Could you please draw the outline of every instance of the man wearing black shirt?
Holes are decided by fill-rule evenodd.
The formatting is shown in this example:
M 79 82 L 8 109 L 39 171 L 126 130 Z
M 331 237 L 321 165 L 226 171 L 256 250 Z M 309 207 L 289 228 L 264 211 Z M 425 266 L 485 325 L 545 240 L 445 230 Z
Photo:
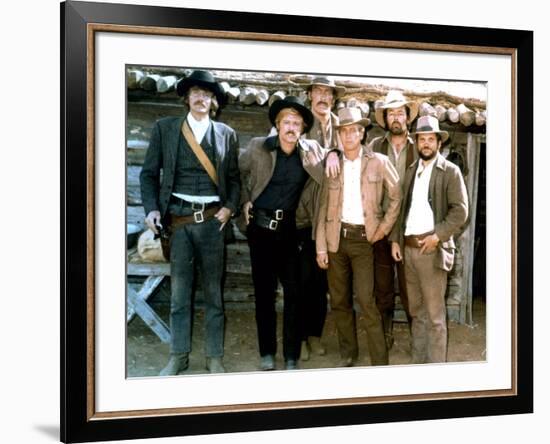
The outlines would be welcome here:
M 297 322 L 298 277 L 298 253 L 295 214 L 304 185 L 310 176 L 320 184 L 324 172 L 323 165 L 324 151 L 316 141 L 300 139 L 301 135 L 309 131 L 313 123 L 313 115 L 297 97 L 290 96 L 272 103 L 269 112 L 270 121 L 277 128 L 278 134 L 270 137 L 260 137 L 252 139 L 246 151 L 238 160 L 243 186 L 241 190 L 241 200 L 251 258 L 252 274 L 255 293 L 256 319 L 258 334 L 261 370 L 275 370 L 276 340 L 276 319 L 275 300 L 278 278 L 283 286 L 284 309 L 283 314 L 283 352 L 286 369 L 296 369 L 300 351 L 300 339 Z

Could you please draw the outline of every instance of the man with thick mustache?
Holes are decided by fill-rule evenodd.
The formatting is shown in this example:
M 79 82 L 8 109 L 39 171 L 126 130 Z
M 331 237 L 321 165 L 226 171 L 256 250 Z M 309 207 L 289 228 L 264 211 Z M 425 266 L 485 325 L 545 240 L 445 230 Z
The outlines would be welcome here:
M 224 262 L 224 228 L 239 204 L 240 186 L 240 176 L 238 168 L 238 142 L 236 132 L 226 125 L 211 119 L 225 100 L 224 92 L 209 71 L 196 70 L 177 84 L 177 94 L 183 97 L 189 111 L 185 116 L 164 118 L 155 123 L 140 178 L 142 198 L 146 214 L 145 223 L 157 235 L 160 229 L 171 228 L 170 251 L 171 291 L 170 326 L 171 332 L 170 357 L 167 366 L 161 371 L 160 376 L 175 375 L 188 368 L 191 348 L 192 314 L 192 295 L 195 263 L 201 274 L 205 306 L 205 342 L 206 369 L 213 373 L 223 372 L 224 332 L 225 320 L 221 287 Z
M 369 149 L 387 156 L 397 171 L 402 185 L 406 169 L 418 158 L 414 143 L 407 129 L 417 116 L 418 108 L 417 104 L 407 100 L 400 91 L 390 90 L 386 96 L 383 105 L 375 110 L 375 117 L 380 128 L 386 128 L 386 133 L 382 136 L 374 138 L 369 145 Z M 397 271 L 400 299 L 410 323 L 403 263 L 395 263 L 391 255 L 391 244 L 386 236 L 374 244 L 374 267 L 375 271 L 374 292 L 377 306 L 382 316 L 386 343 L 389 350 L 393 344 L 393 316 L 395 304 L 394 279 L 394 265 Z M 385 197 L 382 208 L 387 209 L 389 199 Z
M 439 154 L 440 147 L 449 137 L 448 132 L 440 130 L 437 118 L 430 116 L 418 118 L 415 136 L 419 159 L 407 168 L 403 183 L 404 197 L 398 221 L 391 234 L 393 260 L 404 263 L 410 314 L 412 318 L 412 363 L 422 363 L 445 362 L 447 353 L 447 334 L 445 297 L 447 282 L 447 274 L 453 266 L 455 245 L 453 236 L 460 232 L 467 219 L 468 213 L 467 193 L 463 178 L 459 168 Z
M 299 271 L 298 266 L 298 245 L 296 231 L 296 209 L 305 184 L 310 176 L 319 184 L 324 174 L 323 160 L 326 153 L 316 141 L 301 139 L 301 135 L 309 131 L 313 123 L 313 115 L 297 97 L 289 96 L 273 103 L 269 110 L 269 119 L 279 132 L 275 136 L 254 138 L 239 159 L 242 183 L 241 197 L 243 215 L 247 227 L 246 232 L 249 244 L 255 297 L 255 303 L 261 370 L 274 370 L 276 366 L 275 358 L 277 350 L 275 298 L 278 278 L 283 286 L 283 353 L 286 370 L 296 369 L 300 351 L 300 341 L 297 312 Z
M 316 218 L 319 205 L 320 184 L 310 177 L 306 183 L 296 213 L 296 220 L 299 249 L 300 286 L 299 313 L 300 332 L 302 341 L 300 359 L 305 361 L 309 359 L 311 353 L 324 356 L 326 350 L 320 339 L 322 335 L 327 312 L 327 295 L 328 287 L 326 271 L 318 267 L 316 260 L 315 241 Z M 310 108 L 314 118 L 312 127 L 306 134 L 305 138 L 315 140 L 328 152 L 335 149 L 342 151 L 335 126 L 338 125 L 338 117 L 331 112 L 337 98 L 345 92 L 345 88 L 335 84 L 334 80 L 320 76 L 312 79 L 307 88 L 308 96 L 311 104 Z M 329 159 L 326 163 L 330 166 L 330 157 L 334 156 L 332 160 L 336 166 L 339 162 L 338 155 L 328 153 Z

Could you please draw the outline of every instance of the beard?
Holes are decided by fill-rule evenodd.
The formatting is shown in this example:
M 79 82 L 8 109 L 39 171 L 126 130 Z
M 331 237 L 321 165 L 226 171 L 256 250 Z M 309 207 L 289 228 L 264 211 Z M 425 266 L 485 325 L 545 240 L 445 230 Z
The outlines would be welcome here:
M 394 135 L 402 135 L 405 131 L 405 129 L 399 124 L 394 124 L 389 128 L 390 132 Z
M 438 150 L 430 151 L 430 154 L 424 154 L 422 149 L 419 152 L 419 157 L 423 160 L 427 161 L 433 159 L 436 155 Z

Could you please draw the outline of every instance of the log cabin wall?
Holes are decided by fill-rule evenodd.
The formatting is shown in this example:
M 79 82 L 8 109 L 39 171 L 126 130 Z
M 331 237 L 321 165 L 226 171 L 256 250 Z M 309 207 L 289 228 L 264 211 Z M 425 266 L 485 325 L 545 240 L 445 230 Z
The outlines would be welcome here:
M 475 247 L 484 233 L 479 234 L 476 243 L 476 220 L 478 197 L 480 157 L 480 147 L 485 141 L 485 127 L 486 115 L 483 103 L 458 99 L 440 92 L 432 95 L 423 93 L 415 97 L 419 104 L 419 115 L 432 114 L 440 120 L 441 128 L 449 132 L 451 141 L 442 148 L 442 154 L 460 166 L 468 189 L 470 208 L 470 221 L 457 241 L 457 253 L 453 269 L 449 274 L 447 293 L 447 304 L 449 319 L 462 323 L 472 323 L 472 289 L 474 285 L 474 265 Z M 136 70 L 130 70 L 128 75 L 127 130 L 127 222 L 143 226 L 144 213 L 139 187 L 139 175 L 144 159 L 152 126 L 157 119 L 168 116 L 183 115 L 185 108 L 174 90 L 174 77 L 181 77 L 181 72 L 158 69 L 148 75 Z M 272 129 L 267 114 L 270 102 L 287 94 L 303 94 L 303 87 L 297 87 L 295 81 L 290 84 L 279 80 L 264 82 L 256 78 L 247 86 L 247 82 L 237 82 L 229 76 L 224 86 L 230 100 L 217 118 L 238 132 L 240 149 L 244 149 L 252 137 L 265 135 Z M 227 304 L 237 309 L 253 309 L 253 291 L 248 250 L 245 238 L 233 228 L 236 240 L 227 247 L 227 269 L 224 286 L 224 296 Z M 375 125 L 374 111 L 381 103 L 387 91 L 369 85 L 347 84 L 348 92 L 336 106 L 358 106 L 373 123 L 368 133 L 368 140 L 383 134 L 384 130 Z M 164 285 L 156 299 L 158 303 L 169 302 L 169 289 Z M 396 309 L 396 319 L 406 320 L 399 302 Z M 128 283 L 137 282 L 140 278 L 129 276 Z M 201 293 L 199 284 L 196 300 L 200 305 Z M 223 80 L 218 72 L 214 72 L 218 80 Z M 484 271 L 485 265 L 481 264 L 476 267 Z M 411 92 L 404 91 L 411 98 Z M 485 261 L 485 255 L 479 255 Z

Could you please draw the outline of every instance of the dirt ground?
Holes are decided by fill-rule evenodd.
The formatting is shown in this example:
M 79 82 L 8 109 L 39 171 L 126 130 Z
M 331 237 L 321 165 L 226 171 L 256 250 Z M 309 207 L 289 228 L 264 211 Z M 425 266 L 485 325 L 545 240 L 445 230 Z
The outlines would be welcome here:
M 245 372 L 257 370 L 259 361 L 255 321 L 253 310 L 226 309 L 226 332 L 224 364 L 228 372 Z M 169 355 L 169 346 L 160 342 L 158 338 L 138 316 L 128 324 L 127 361 L 127 377 L 156 376 L 166 363 Z M 450 321 L 448 325 L 449 337 L 448 362 L 484 361 L 486 353 L 485 318 L 485 303 L 479 298 L 474 298 L 473 326 L 461 325 Z M 339 357 L 335 324 L 329 311 L 322 339 L 327 351 L 325 356 L 312 355 L 309 361 L 299 361 L 299 369 L 326 368 L 336 368 Z M 190 356 L 190 366 L 183 374 L 196 374 L 205 373 L 204 339 L 204 311 L 198 308 L 195 313 L 192 352 Z M 410 364 L 409 331 L 406 323 L 394 323 L 395 342 L 389 354 L 390 365 Z M 360 348 L 357 366 L 370 366 L 366 344 L 366 334 L 359 317 L 358 330 Z M 284 369 L 284 362 L 282 356 L 282 344 L 278 342 L 277 369 Z M 168 325 L 168 306 L 155 307 L 160 315 Z M 281 313 L 279 314 L 278 325 L 280 339 L 282 324 Z

